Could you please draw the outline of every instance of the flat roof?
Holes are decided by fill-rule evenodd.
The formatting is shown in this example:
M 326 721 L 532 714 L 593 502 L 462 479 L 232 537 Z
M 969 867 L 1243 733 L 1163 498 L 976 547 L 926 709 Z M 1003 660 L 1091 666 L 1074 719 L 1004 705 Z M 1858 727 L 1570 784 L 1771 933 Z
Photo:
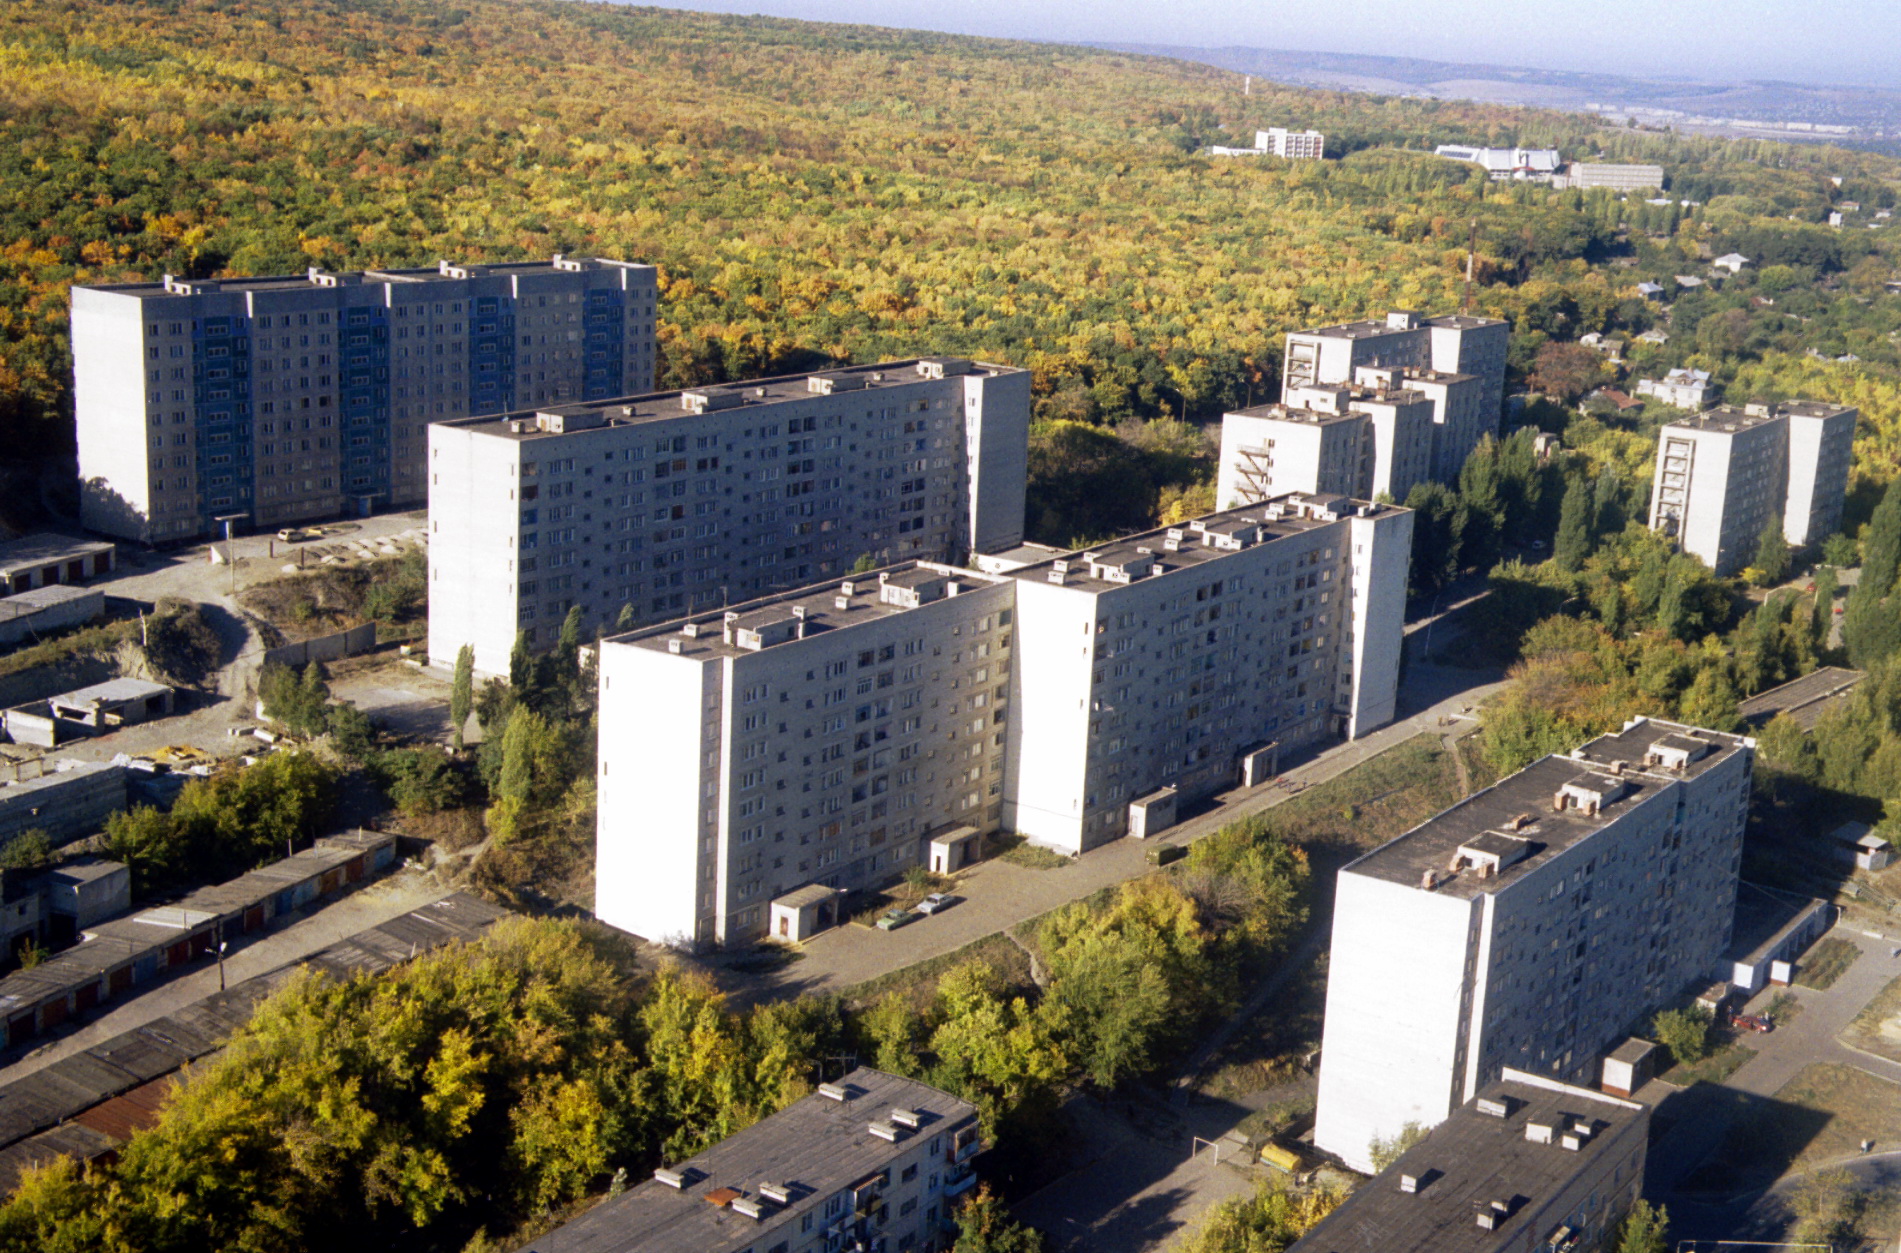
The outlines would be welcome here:
M 1246 408 L 1233 410 L 1227 415 L 1266 420 L 1299 423 L 1320 426 L 1363 419 L 1364 415 L 1351 411 L 1335 413 L 1276 403 L 1266 403 Z
M 761 1249 L 807 1214 L 818 1212 L 831 1197 L 882 1170 L 919 1137 L 932 1137 L 976 1119 L 975 1106 L 923 1083 L 860 1066 L 839 1082 L 851 1095 L 843 1102 L 815 1093 L 670 1169 L 688 1180 L 676 1189 L 651 1178 L 524 1247 L 522 1253 L 702 1253 L 755 1242 Z M 760 1220 L 749 1218 L 731 1208 L 734 1199 L 761 1200 L 761 1185 L 784 1186 L 790 1197 L 785 1205 L 764 1201 Z M 895 1108 L 919 1114 L 918 1128 L 898 1127 L 895 1145 L 870 1133 L 870 1124 L 887 1121 Z M 708 1194 L 731 1191 L 724 1203 L 709 1203 Z
M 453 419 L 432 425 L 513 440 L 560 439 L 587 431 L 697 416 L 681 399 L 689 395 L 709 397 L 706 414 L 875 391 L 938 381 L 920 371 L 919 366 L 948 365 L 943 377 L 994 377 L 1025 372 L 1015 367 L 955 358 L 916 358 L 821 370 L 733 383 L 646 393 L 596 400 L 549 404 L 499 414 Z M 585 421 L 564 432 L 541 430 L 535 421 L 542 414 Z M 813 379 L 822 380 L 832 391 L 813 390 Z
M 725 640 L 729 614 L 734 628 L 755 630 L 787 622 L 803 623 L 804 639 L 914 611 L 915 607 L 885 602 L 880 591 L 886 580 L 902 588 L 938 580 L 959 585 L 959 593 L 1000 585 L 1010 577 L 961 568 L 913 561 L 875 571 L 845 576 L 719 610 L 705 611 L 663 623 L 605 637 L 602 641 L 702 659 L 739 657 L 756 651 Z
M 164 684 L 143 680 L 122 677 L 50 697 L 50 703 L 62 705 L 82 705 L 107 702 L 136 700 L 171 692 L 172 688 Z
M 82 600 L 99 599 L 103 608 L 103 591 L 96 587 L 84 587 L 61 583 L 47 585 L 6 596 L 0 596 L 0 622 L 29 618 L 60 605 Z M 0 577 L 4 577 L 4 570 L 0 570 Z
M 112 543 L 91 540 L 55 532 L 35 532 L 0 542 L 0 573 L 33 569 L 103 552 L 113 552 L 117 546 Z
M 73 785 L 107 772 L 123 775 L 127 770 L 124 766 L 102 762 L 83 762 L 30 779 L 14 782 L 0 782 L 0 804 L 5 804 L 14 798 L 42 791 L 54 790 L 62 786 Z
M 314 268 L 304 274 L 241 276 L 190 280 L 78 285 L 80 289 L 150 297 L 176 296 L 185 297 L 202 293 L 241 293 L 250 291 L 317 290 L 380 284 L 434 283 L 545 272 L 568 272 L 606 267 L 633 269 L 652 268 L 642 263 L 595 257 L 472 263 L 439 262 L 437 266 L 358 271 L 322 271 Z
M 1725 954 L 1724 961 L 1755 965 L 1779 948 L 1789 934 L 1807 922 L 1816 909 L 1830 907 L 1826 901 L 1775 891 L 1744 881 L 1738 880 L 1731 942 Z
M 1648 1107 L 1587 1089 L 1560 1084 L 1508 1069 L 1503 1078 L 1484 1087 L 1476 1100 L 1459 1108 L 1377 1177 L 1353 1191 L 1342 1204 L 1291 1247 L 1290 1253 L 1460 1253 L 1522 1248 L 1549 1239 L 1551 1231 L 1526 1231 L 1532 1221 L 1564 1221 L 1545 1207 L 1580 1175 L 1599 1169 L 1606 1142 L 1649 1117 Z M 1582 1119 L 1593 1128 L 1575 1151 L 1563 1148 L 1557 1139 Z M 1480 1228 L 1474 1217 L 1497 1201 L 1509 1207 L 1493 1229 Z M 1526 1127 L 1534 1122 L 1553 1128 L 1551 1144 L 1528 1140 Z M 1480 1111 L 1487 1101 L 1508 1111 L 1501 1117 Z M 1416 1192 L 1401 1191 L 1402 1175 L 1418 1182 Z M 1633 1137 L 1640 1152 L 1642 1132 Z
M 1062 587 L 1100 592 L 1130 584 L 1094 576 L 1091 571 L 1096 565 L 1114 567 L 1143 557 L 1164 568 L 1164 573 L 1204 565 L 1233 554 L 1236 550 L 1202 544 L 1201 533 L 1228 534 L 1258 526 L 1265 542 L 1306 533 L 1335 522 L 1300 512 L 1322 510 L 1336 514 L 1336 520 L 1364 511 L 1361 516 L 1373 516 L 1398 509 L 1336 496 L 1289 492 L 1262 502 L 1215 512 L 1168 527 L 1158 528 L 1008 572 L 1008 577 L 1035 582 L 1049 582 L 1058 561 L 1068 563 Z M 1172 533 L 1182 537 L 1176 551 L 1165 550 Z M 1280 507 L 1280 517 L 1270 517 L 1270 507 Z
M 1342 871 L 1421 888 L 1428 872 L 1448 872 L 1461 848 L 1486 848 L 1478 842 L 1489 833 L 1527 842 L 1528 855 L 1485 876 L 1468 869 L 1441 879 L 1431 891 L 1461 900 L 1496 891 L 1528 874 L 1660 792 L 1673 780 L 1697 776 L 1727 757 L 1742 742 L 1739 737 L 1646 718 L 1618 732 L 1598 737 L 1567 756 L 1548 756 L 1464 800 L 1347 865 Z M 1643 765 L 1651 744 L 1687 734 L 1714 745 L 1714 749 L 1680 771 L 1649 773 Z M 1591 815 L 1573 805 L 1554 812 L 1552 798 L 1568 785 L 1600 787 L 1615 781 L 1624 784 L 1624 793 Z M 1612 774 L 1613 762 L 1627 763 L 1621 774 Z
M 1784 415 L 1780 410 L 1764 414 L 1752 414 L 1737 406 L 1724 404 L 1716 406 L 1699 414 L 1665 424 L 1664 430 L 1678 429 L 1730 433 L 1757 428 L 1783 419 Z

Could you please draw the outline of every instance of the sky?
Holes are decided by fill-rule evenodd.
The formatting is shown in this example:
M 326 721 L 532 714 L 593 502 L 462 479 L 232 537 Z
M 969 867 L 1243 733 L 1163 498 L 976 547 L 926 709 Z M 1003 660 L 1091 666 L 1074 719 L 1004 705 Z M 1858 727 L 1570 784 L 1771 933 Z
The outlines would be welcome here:
M 1901 88 L 1901 3 L 1896 0 L 1322 0 L 1192 0 L 746 0 L 657 0 L 671 7 L 893 26 L 1025 39 L 1248 47 L 1404 56 L 1550 69 L 1675 76 L 1722 81 L 1750 78 Z

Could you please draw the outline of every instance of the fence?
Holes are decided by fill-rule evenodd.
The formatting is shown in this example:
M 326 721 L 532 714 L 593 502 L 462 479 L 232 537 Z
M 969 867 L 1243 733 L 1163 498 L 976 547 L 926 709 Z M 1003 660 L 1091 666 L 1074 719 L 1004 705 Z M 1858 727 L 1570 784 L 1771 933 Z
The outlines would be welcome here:
M 264 654 L 264 664 L 280 664 L 300 669 L 313 661 L 329 661 L 362 653 L 374 647 L 376 643 L 376 624 L 366 623 L 345 630 L 268 650 Z

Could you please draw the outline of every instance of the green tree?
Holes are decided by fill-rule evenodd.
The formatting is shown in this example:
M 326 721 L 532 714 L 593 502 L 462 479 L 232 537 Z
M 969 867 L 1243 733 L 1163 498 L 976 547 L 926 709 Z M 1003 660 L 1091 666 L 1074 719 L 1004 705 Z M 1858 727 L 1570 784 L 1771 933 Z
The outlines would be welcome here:
M 321 665 L 313 661 L 300 672 L 277 663 L 268 663 L 260 670 L 257 687 L 265 715 L 279 722 L 295 734 L 308 737 L 319 736 L 327 730 L 330 690 Z
M 1706 666 L 1699 671 L 1681 700 L 1679 714 L 1681 720 L 1695 726 L 1724 731 L 1734 730 L 1739 722 L 1739 700 L 1735 688 L 1720 664 Z
M 1615 1253 L 1670 1253 L 1668 1210 L 1661 1206 L 1654 1207 L 1640 1197 L 1632 1205 L 1620 1226 Z
M 1780 516 L 1772 516 L 1765 525 L 1759 537 L 1758 547 L 1753 566 L 1758 573 L 1759 586 L 1771 586 L 1780 583 L 1787 574 L 1790 562 L 1790 549 L 1785 537 Z
M 1383 1171 L 1395 1162 L 1407 1151 L 1426 1137 L 1429 1129 L 1417 1122 L 1407 1122 L 1392 1138 L 1375 1137 L 1369 1144 L 1368 1152 L 1376 1173 Z
M 39 828 L 30 828 L 17 835 L 0 847 L 0 869 L 17 872 L 31 872 L 45 868 L 57 860 L 57 849 L 45 831 Z
M 1834 565 L 1824 565 L 1816 572 L 1814 597 L 1811 618 L 1813 649 L 1819 654 L 1828 647 L 1834 620 L 1834 602 L 1839 586 L 1839 577 Z
M 450 705 L 453 749 L 458 752 L 462 751 L 465 727 L 474 705 L 473 680 L 474 651 L 471 645 L 463 644 L 458 652 L 454 669 Z
M 632 603 L 624 603 L 619 610 L 615 622 L 615 631 L 626 631 L 633 628 L 637 620 L 637 615 Z
M 1177 1246 L 1178 1253 L 1281 1253 L 1338 1207 L 1348 1194 L 1344 1189 L 1323 1186 L 1296 1190 L 1263 1181 L 1252 1197 L 1222 1202 L 1211 1210 L 1196 1230 Z
M 1581 569 L 1592 548 L 1593 489 L 1583 477 L 1574 477 L 1568 484 L 1563 497 L 1559 526 L 1553 546 L 1553 559 L 1560 569 L 1573 573 Z
M 1660 1011 L 1652 1018 L 1652 1033 L 1678 1065 L 1690 1065 L 1710 1055 L 1709 1035 L 1712 1024 L 1711 1013 L 1699 1005 L 1680 1009 Z
M 1042 1253 L 1046 1246 L 1040 1232 L 1013 1221 L 1003 1201 L 992 1193 L 986 1182 L 966 1196 L 955 1212 L 959 1234 L 952 1253 Z

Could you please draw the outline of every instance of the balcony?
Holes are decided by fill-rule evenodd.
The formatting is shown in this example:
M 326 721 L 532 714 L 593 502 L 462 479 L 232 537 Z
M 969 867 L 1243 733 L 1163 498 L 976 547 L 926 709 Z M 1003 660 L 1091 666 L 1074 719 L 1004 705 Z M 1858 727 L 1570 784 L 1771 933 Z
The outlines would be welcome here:
M 976 1172 L 970 1166 L 966 1165 L 946 1175 L 941 1194 L 946 1198 L 953 1198 L 970 1190 L 976 1184 Z

